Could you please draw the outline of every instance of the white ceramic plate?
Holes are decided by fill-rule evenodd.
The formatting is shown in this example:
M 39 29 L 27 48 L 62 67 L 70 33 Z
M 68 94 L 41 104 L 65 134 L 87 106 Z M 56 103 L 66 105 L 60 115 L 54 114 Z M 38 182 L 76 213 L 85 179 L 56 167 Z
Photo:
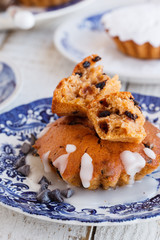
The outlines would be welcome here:
M 136 83 L 151 84 L 156 83 L 160 83 L 160 60 L 141 60 L 132 58 L 125 55 L 118 51 L 114 43 L 107 34 L 104 29 L 101 23 L 101 19 L 105 12 L 101 13 L 96 13 L 89 16 L 83 16 L 85 17 L 71 19 L 61 25 L 56 31 L 54 35 L 54 41 L 55 45 L 62 54 L 69 59 L 76 63 L 80 61 L 85 57 L 94 53 L 99 54 L 102 58 L 102 63 L 105 67 L 105 72 L 111 75 L 117 74 L 120 75 L 121 80 Z M 107 12 L 112 11 L 111 9 Z
M 51 202 L 47 204 L 42 204 L 37 201 L 36 197 L 36 193 L 39 189 L 38 181 L 44 174 L 42 164 L 39 157 L 30 158 L 30 162 L 26 161 L 31 165 L 31 173 L 27 178 L 18 173 L 14 166 L 15 161 L 23 155 L 20 149 L 21 145 L 30 138 L 30 133 L 37 134 L 49 123 L 57 119 L 57 116 L 52 114 L 51 109 L 52 98 L 42 99 L 20 106 L 0 115 L 0 204 L 19 212 L 33 217 L 49 221 L 64 223 L 84 225 L 102 225 L 127 224 L 141 222 L 154 219 L 155 220 L 160 218 L 160 168 L 153 173 L 147 176 L 141 181 L 137 181 L 132 187 L 126 186 L 116 189 L 107 190 L 107 191 L 101 189 L 93 191 L 80 188 L 75 188 L 75 194 L 70 198 L 61 203 Z M 156 97 L 134 94 L 135 98 L 139 101 L 143 111 L 148 120 L 160 128 L 160 120 L 159 116 L 160 110 L 160 98 Z M 58 187 L 63 189 L 67 187 L 66 183 L 59 180 L 57 176 L 52 181 L 47 174 L 47 178 L 51 180 L 53 189 Z M 49 173 L 52 178 L 54 173 Z

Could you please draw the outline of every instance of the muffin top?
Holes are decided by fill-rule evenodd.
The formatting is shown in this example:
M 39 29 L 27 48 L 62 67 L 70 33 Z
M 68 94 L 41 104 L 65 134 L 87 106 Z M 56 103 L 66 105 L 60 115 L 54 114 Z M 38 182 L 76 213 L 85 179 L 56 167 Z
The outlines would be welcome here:
M 147 42 L 149 42 L 152 46 L 156 47 L 160 47 L 160 13 L 159 15 L 160 9 L 160 4 L 149 3 L 145 3 L 143 4 L 133 5 L 116 9 L 104 15 L 102 19 L 102 23 L 104 24 L 105 29 L 109 32 L 110 36 L 115 37 L 119 37 L 121 41 L 125 41 L 132 40 L 138 44 L 139 45 L 141 45 Z

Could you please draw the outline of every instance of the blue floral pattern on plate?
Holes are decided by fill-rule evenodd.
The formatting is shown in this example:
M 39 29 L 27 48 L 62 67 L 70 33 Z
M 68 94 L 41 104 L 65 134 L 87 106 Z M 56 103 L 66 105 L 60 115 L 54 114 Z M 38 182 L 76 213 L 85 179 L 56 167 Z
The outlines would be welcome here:
M 12 69 L 9 65 L 3 62 L 0 62 L 0 104 L 2 104 L 7 98 L 11 96 L 15 89 L 16 85 L 16 78 L 15 74 Z
M 36 199 L 36 193 L 30 190 L 28 185 L 25 182 L 25 178 L 14 169 L 14 164 L 17 158 L 21 157 L 20 148 L 24 140 L 28 140 L 31 133 L 36 134 L 45 127 L 45 125 L 57 119 L 57 115 L 53 115 L 51 112 L 51 98 L 37 100 L 26 105 L 20 106 L 10 111 L 0 115 L 0 202 L 5 205 L 9 206 L 18 211 L 30 214 L 33 216 L 50 220 L 56 221 L 60 220 L 66 222 L 81 224 L 99 224 L 106 225 L 110 223 L 125 223 L 133 221 L 148 219 L 154 217 L 160 217 L 160 193 L 150 199 L 147 198 L 146 200 L 137 202 L 134 201 L 126 204 L 118 204 L 111 206 L 106 205 L 95 208 L 84 208 L 79 211 L 77 211 L 76 207 L 67 203 L 57 203 L 53 202 L 48 204 L 40 204 Z M 160 98 L 156 97 L 140 95 L 141 94 L 134 94 L 135 98 L 140 102 L 143 111 L 145 115 L 150 121 L 155 123 L 159 128 L 160 124 L 159 112 L 160 114 Z M 156 177 L 160 170 L 156 170 L 156 175 L 152 177 L 154 178 L 160 183 L 160 178 Z
M 78 26 L 79 29 L 90 29 L 92 31 L 104 31 L 104 28 L 101 22 L 102 16 L 106 13 L 108 13 L 112 10 L 107 10 L 109 11 L 106 11 L 102 13 L 97 14 L 87 17 L 82 20 Z

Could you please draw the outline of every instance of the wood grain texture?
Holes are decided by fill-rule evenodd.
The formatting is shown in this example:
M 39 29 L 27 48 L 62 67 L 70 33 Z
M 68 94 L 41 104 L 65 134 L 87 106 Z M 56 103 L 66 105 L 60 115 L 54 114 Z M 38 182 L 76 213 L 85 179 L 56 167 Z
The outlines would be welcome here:
M 34 240 L 62 240 L 60 239 L 69 240 L 88 240 L 91 229 L 91 227 L 74 226 L 70 225 L 59 224 L 35 219 L 15 212 L 7 209 L 1 206 L 0 207 L 0 239 L 3 240 Z
M 152 222 L 145 223 L 120 226 L 106 227 L 101 227 L 97 228 L 96 233 L 94 237 L 94 240 L 112 240 L 130 240 L 128 239 L 135 240 L 159 240 L 160 238 L 160 221 L 150 221 Z

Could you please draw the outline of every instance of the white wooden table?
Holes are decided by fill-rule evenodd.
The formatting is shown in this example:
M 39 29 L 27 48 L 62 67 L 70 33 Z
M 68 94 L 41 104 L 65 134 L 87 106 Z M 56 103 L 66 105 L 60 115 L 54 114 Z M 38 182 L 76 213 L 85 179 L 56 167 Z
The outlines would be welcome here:
M 46 24 L 30 31 L 26 32 L 19 31 L 15 32 L 11 32 L 4 34 L 0 33 L 0 55 L 13 61 L 16 66 L 19 70 L 23 83 L 21 91 L 18 97 L 7 107 L 3 111 L 7 111 L 16 106 L 44 97 L 51 97 L 53 91 L 59 80 L 69 75 L 75 65 L 61 55 L 52 44 L 52 35 L 56 25 L 51 21 Z M 42 221 L 22 215 L 0 206 L 0 239 L 5 240 L 9 239 L 14 240 L 47 240 L 45 239 L 52 240 L 86 240 L 111 240 L 109 239 L 116 240 L 156 240 L 160 239 L 160 221 L 153 220 L 147 223 L 128 225 L 107 227 L 96 227 L 80 226 L 66 225 Z M 135 92 L 160 96 L 160 85 L 143 85 L 131 84 L 128 82 L 123 84 L 123 90 L 127 90 Z M 113 0 L 108 2 L 108 5 L 116 5 L 119 0 Z M 88 11 L 96 7 L 96 5 L 84 10 Z M 121 4 L 127 2 L 122 0 Z M 101 2 L 103 0 L 99 0 L 97 4 Z M 138 0 L 132 0 L 133 3 Z M 57 21 L 62 21 L 62 18 Z

